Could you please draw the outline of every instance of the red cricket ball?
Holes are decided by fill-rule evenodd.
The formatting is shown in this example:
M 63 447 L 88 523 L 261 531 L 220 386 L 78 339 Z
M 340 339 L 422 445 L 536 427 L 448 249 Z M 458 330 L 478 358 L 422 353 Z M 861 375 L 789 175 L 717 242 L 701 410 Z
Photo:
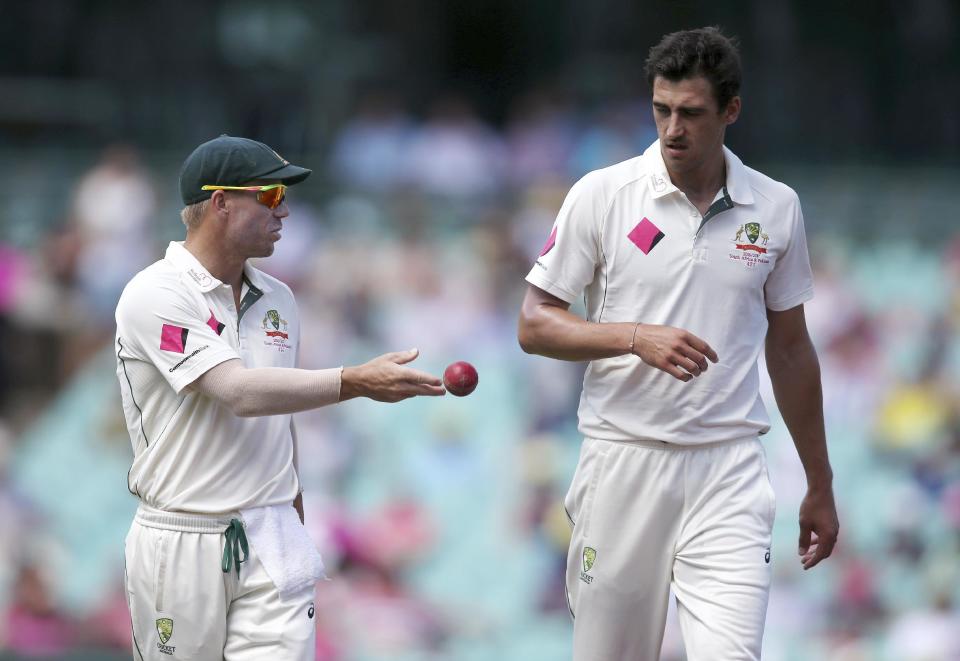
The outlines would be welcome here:
M 478 383 L 478 375 L 477 371 L 470 363 L 463 361 L 459 361 L 451 364 L 445 369 L 444 374 L 443 381 L 447 391 L 456 396 L 461 397 L 468 395 L 473 392 Z

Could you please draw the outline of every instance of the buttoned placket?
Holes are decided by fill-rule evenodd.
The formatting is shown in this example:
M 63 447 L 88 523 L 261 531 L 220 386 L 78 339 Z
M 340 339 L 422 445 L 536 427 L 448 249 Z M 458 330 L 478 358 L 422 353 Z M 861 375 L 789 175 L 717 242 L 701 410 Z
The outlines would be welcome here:
M 241 348 L 246 342 L 247 337 L 242 327 L 242 319 L 252 306 L 262 297 L 264 292 L 250 281 L 244 272 L 241 287 L 241 303 L 240 308 L 237 312 L 237 324 L 238 342 Z
M 708 254 L 708 240 L 703 230 L 707 222 L 722 212 L 732 209 L 735 205 L 729 193 L 725 184 L 711 205 L 702 217 L 695 205 L 684 195 L 684 199 L 693 210 L 691 214 L 694 220 L 698 222 L 695 232 L 691 252 L 692 257 L 695 262 L 706 262 Z
M 235 298 L 232 291 L 230 292 L 231 296 L 230 308 L 234 315 L 234 319 L 236 324 L 238 347 L 241 351 L 245 343 L 246 338 L 242 328 L 243 306 L 244 283 L 241 283 L 241 290 L 240 295 L 241 305 L 239 309 L 235 306 Z
M 690 257 L 693 263 L 707 262 L 709 245 L 707 236 L 702 230 L 708 221 L 716 215 L 735 206 L 726 181 L 705 214 L 701 215 L 698 209 L 681 190 L 672 184 L 658 148 L 659 140 L 645 152 L 644 157 L 650 159 L 654 172 L 652 176 L 653 199 L 676 193 L 680 195 L 687 206 L 686 211 L 690 214 L 692 234 L 690 242 Z M 738 181 L 742 174 L 742 165 L 734 154 L 724 147 L 724 156 L 726 161 L 728 182 L 733 184 L 740 204 L 750 204 L 754 201 L 745 183 Z
M 698 209 L 683 192 L 678 190 L 678 193 L 689 212 L 690 221 L 689 226 L 691 231 L 690 256 L 693 262 L 701 262 L 706 261 L 706 252 L 705 239 L 701 240 L 700 231 L 703 219 Z

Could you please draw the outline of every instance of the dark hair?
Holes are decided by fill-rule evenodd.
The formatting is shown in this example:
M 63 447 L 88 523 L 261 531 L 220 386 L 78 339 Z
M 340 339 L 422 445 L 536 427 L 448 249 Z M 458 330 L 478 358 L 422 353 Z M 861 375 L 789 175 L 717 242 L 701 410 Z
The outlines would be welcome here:
M 699 29 L 680 31 L 665 35 L 658 45 L 651 48 L 645 66 L 648 82 L 652 88 L 655 78 L 659 76 L 673 82 L 702 75 L 710 82 L 720 110 L 724 109 L 732 98 L 738 95 L 741 83 L 741 68 L 736 39 L 726 37 L 716 26 Z

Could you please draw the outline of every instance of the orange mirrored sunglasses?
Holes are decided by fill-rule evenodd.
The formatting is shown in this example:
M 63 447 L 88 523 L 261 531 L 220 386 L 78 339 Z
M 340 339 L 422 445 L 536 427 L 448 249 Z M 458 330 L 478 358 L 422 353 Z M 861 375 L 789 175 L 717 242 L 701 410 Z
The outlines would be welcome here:
M 287 188 L 286 184 L 272 184 L 263 186 L 231 186 L 205 185 L 200 189 L 205 191 L 210 190 L 248 191 L 257 192 L 257 201 L 271 209 L 275 209 L 284 201 Z

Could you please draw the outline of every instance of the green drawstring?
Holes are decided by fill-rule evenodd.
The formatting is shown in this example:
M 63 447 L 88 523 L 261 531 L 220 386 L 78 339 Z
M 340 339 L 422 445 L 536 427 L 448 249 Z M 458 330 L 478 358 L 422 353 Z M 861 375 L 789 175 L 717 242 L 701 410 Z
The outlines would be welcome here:
M 242 522 L 238 519 L 231 519 L 230 524 L 224 532 L 226 538 L 222 561 L 222 571 L 229 574 L 232 562 L 235 567 L 239 578 L 240 564 L 247 560 L 249 549 Z M 244 555 L 243 560 L 240 559 L 240 550 L 242 550 Z

